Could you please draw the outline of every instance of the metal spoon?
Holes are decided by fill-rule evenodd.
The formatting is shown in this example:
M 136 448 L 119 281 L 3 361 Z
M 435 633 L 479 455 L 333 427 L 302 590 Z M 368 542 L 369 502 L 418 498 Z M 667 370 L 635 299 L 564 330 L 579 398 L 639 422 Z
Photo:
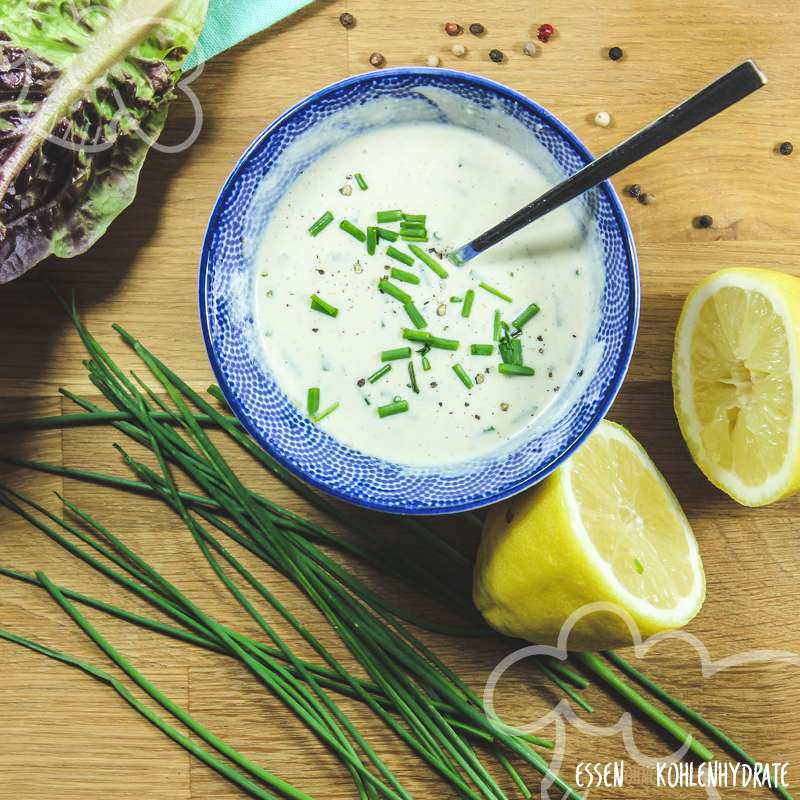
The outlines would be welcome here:
M 765 85 L 768 79 L 752 60 L 747 60 L 695 94 L 688 99 L 542 195 L 537 199 L 470 242 L 448 254 L 449 260 L 457 265 L 463 264 L 539 218 L 571 200 L 721 112 Z

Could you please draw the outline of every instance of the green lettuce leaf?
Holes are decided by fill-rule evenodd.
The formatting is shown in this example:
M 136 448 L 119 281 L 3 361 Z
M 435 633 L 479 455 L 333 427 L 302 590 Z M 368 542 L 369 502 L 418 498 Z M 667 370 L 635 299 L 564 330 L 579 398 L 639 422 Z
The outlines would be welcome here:
M 0 284 L 13 280 L 52 253 L 65 259 L 86 251 L 104 234 L 110 224 L 134 200 L 141 168 L 148 150 L 161 134 L 184 61 L 193 48 L 205 21 L 208 0 L 2 0 L 0 7 Z

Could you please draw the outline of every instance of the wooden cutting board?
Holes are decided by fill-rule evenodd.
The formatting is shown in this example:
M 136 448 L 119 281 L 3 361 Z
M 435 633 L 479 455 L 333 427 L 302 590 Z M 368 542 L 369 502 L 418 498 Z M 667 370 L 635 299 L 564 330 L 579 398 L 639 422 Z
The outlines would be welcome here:
M 756 511 L 738 507 L 703 480 L 684 450 L 671 409 L 670 361 L 674 328 L 685 293 L 705 274 L 732 265 L 770 267 L 800 276 L 800 150 L 788 159 L 774 152 L 783 139 L 800 143 L 800 108 L 796 72 L 800 48 L 800 18 L 788 4 L 756 4 L 732 0 L 497 3 L 353 0 L 318 3 L 211 63 L 193 87 L 204 109 L 203 132 L 194 147 L 179 155 L 150 155 L 137 200 L 92 252 L 69 263 L 52 261 L 15 284 L 0 288 L 0 416 L 60 414 L 59 386 L 94 395 L 80 362 L 83 351 L 45 283 L 64 293 L 75 289 L 84 318 L 124 366 L 135 362 L 108 326 L 120 321 L 199 389 L 211 380 L 196 319 L 196 273 L 203 230 L 218 189 L 244 148 L 274 117 L 308 93 L 347 75 L 367 70 L 369 53 L 382 51 L 388 65 L 421 64 L 433 53 L 445 64 L 506 82 L 551 109 L 596 152 L 606 149 L 735 63 L 753 56 L 771 83 L 754 97 L 617 178 L 617 188 L 636 182 L 658 199 L 650 206 L 624 198 L 642 263 L 643 311 L 637 350 L 627 382 L 610 416 L 630 427 L 662 468 L 695 526 L 708 574 L 708 602 L 691 628 L 716 660 L 758 647 L 800 651 L 799 499 Z M 0 800 L 206 800 L 238 797 L 237 792 L 154 731 L 105 689 L 67 669 L 0 643 Z M 112 622 L 99 620 L 108 637 L 175 699 L 250 755 L 317 797 L 333 800 L 355 796 L 346 773 L 236 665 Z M 698 655 L 685 645 L 657 647 L 645 668 L 715 721 L 761 759 L 790 762 L 790 783 L 800 782 L 800 677 L 796 667 L 766 663 L 737 667 L 704 680 Z M 218 616 L 242 624 L 170 513 L 153 502 L 0 467 L 0 476 L 58 510 L 57 490 L 100 517 Z M 0 587 L 0 625 L 107 665 L 42 594 L 4 580 Z M 0 512 L 0 563 L 24 570 L 45 569 L 53 579 L 111 599 L 119 596 L 18 520 Z M 122 471 L 107 431 L 83 430 L 0 436 L 0 452 L 77 466 Z M 437 650 L 478 688 L 512 645 L 502 639 L 474 642 L 430 637 Z M 517 721 L 537 718 L 557 699 L 524 664 L 510 676 L 502 691 Z M 397 742 L 383 738 L 378 746 L 418 798 L 451 797 Z M 626 754 L 619 736 L 596 740 L 571 730 L 562 775 L 573 782 L 576 762 L 620 759 Z M 658 790 L 653 772 L 635 769 L 630 757 L 626 788 L 591 792 L 593 798 L 704 798 L 703 790 Z M 191 104 L 182 98 L 175 106 L 166 139 L 183 140 L 195 125 Z M 594 686 L 585 693 L 596 708 L 591 721 L 608 724 L 619 717 L 619 708 Z M 666 755 L 670 745 L 636 721 L 636 743 L 648 756 Z M 542 22 L 554 23 L 559 33 L 531 59 L 521 52 Z M 445 37 L 442 24 L 450 17 L 466 25 L 477 20 L 487 26 L 485 36 Z M 271 495 L 305 513 L 304 505 L 251 467 L 242 468 Z M 604 130 L 590 122 L 597 111 L 609 111 L 615 122 Z M 715 218 L 711 230 L 694 229 L 692 219 L 702 213 Z M 344 9 L 355 15 L 358 24 L 348 32 L 337 21 Z M 752 790 L 722 790 L 722 797 L 767 797 Z M 463 60 L 449 53 L 455 40 L 469 48 Z M 612 44 L 626 51 L 619 63 L 605 56 Z M 488 60 L 491 47 L 506 52 L 503 64 Z M 462 536 L 464 549 L 475 548 L 474 538 Z M 387 524 L 376 517 L 376 536 Z

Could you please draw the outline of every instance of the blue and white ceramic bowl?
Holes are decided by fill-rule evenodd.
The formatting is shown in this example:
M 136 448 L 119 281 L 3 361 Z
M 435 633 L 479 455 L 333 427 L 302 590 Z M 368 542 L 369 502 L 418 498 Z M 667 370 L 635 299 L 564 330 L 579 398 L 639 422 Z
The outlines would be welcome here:
M 396 68 L 352 77 L 318 91 L 275 120 L 247 150 L 224 186 L 212 214 L 202 253 L 199 288 L 202 329 L 211 364 L 229 404 L 248 431 L 274 458 L 306 482 L 334 496 L 375 510 L 411 514 L 451 513 L 480 507 L 508 497 L 542 480 L 581 444 L 611 406 L 626 373 L 635 340 L 639 307 L 638 267 L 631 232 L 620 202 L 609 182 L 579 200 L 598 231 L 605 269 L 599 326 L 592 347 L 597 356 L 592 375 L 548 412 L 546 422 L 489 456 L 443 467 L 413 468 L 363 454 L 340 443 L 294 408 L 263 362 L 255 330 L 253 292 L 255 254 L 271 213 L 292 181 L 331 146 L 372 126 L 425 119 L 473 127 L 514 147 L 508 131 L 523 132 L 527 147 L 544 148 L 552 157 L 553 178 L 576 171 L 592 158 L 588 150 L 557 118 L 528 98 L 504 86 L 474 75 L 444 69 Z M 297 144 L 315 140 L 314 148 Z M 308 137 L 315 128 L 324 135 Z

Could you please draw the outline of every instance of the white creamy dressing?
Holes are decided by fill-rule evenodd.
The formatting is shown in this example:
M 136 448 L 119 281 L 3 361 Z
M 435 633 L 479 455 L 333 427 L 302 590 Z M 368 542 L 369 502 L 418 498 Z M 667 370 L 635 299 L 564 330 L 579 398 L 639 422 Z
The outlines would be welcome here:
M 426 215 L 430 241 L 421 248 L 453 249 L 538 196 L 552 184 L 536 166 L 514 150 L 474 130 L 433 121 L 385 125 L 339 142 L 305 170 L 279 200 L 267 224 L 256 260 L 255 298 L 256 322 L 267 365 L 290 400 L 305 413 L 308 387 L 321 388 L 321 410 L 338 401 L 341 408 L 318 424 L 341 442 L 368 454 L 411 466 L 450 464 L 498 450 L 512 438 L 530 433 L 544 413 L 586 383 L 603 282 L 601 257 L 595 229 L 587 211 L 576 202 L 554 212 L 461 268 L 441 260 L 450 277 L 442 281 L 419 260 L 410 268 L 384 255 L 389 243 L 380 241 L 375 256 L 368 256 L 365 245 L 338 228 L 344 218 L 363 229 L 376 223 L 376 211 L 393 208 Z M 419 286 L 392 280 L 413 298 L 432 334 L 461 341 L 458 352 L 433 349 L 428 356 L 433 369 L 423 372 L 418 344 L 402 339 L 402 328 L 413 326 L 401 304 L 376 288 L 393 265 L 421 276 Z M 535 377 L 506 377 L 496 371 L 501 360 L 493 334 L 493 315 L 498 308 L 508 324 L 532 301 L 542 310 L 522 331 L 524 363 L 535 368 Z M 420 394 L 410 389 L 407 360 L 393 361 L 391 373 L 374 384 L 357 385 L 381 366 L 380 351 L 411 345 Z M 376 409 L 399 397 L 409 401 L 409 412 L 381 420 Z M 312 292 L 340 309 L 335 319 L 309 308 Z M 308 227 L 328 209 L 336 218 L 318 237 L 309 236 Z M 470 318 L 461 317 L 461 303 L 450 302 L 472 288 L 477 292 Z M 480 374 L 484 380 L 468 391 L 451 368 L 459 362 L 473 380 Z M 471 343 L 495 344 L 492 357 L 470 355 Z M 514 299 L 509 304 L 478 287 L 482 280 Z M 370 187 L 360 191 L 352 175 L 360 171 Z M 349 196 L 339 192 L 344 184 L 353 187 Z M 394 245 L 407 252 L 407 247 L 400 239 Z

